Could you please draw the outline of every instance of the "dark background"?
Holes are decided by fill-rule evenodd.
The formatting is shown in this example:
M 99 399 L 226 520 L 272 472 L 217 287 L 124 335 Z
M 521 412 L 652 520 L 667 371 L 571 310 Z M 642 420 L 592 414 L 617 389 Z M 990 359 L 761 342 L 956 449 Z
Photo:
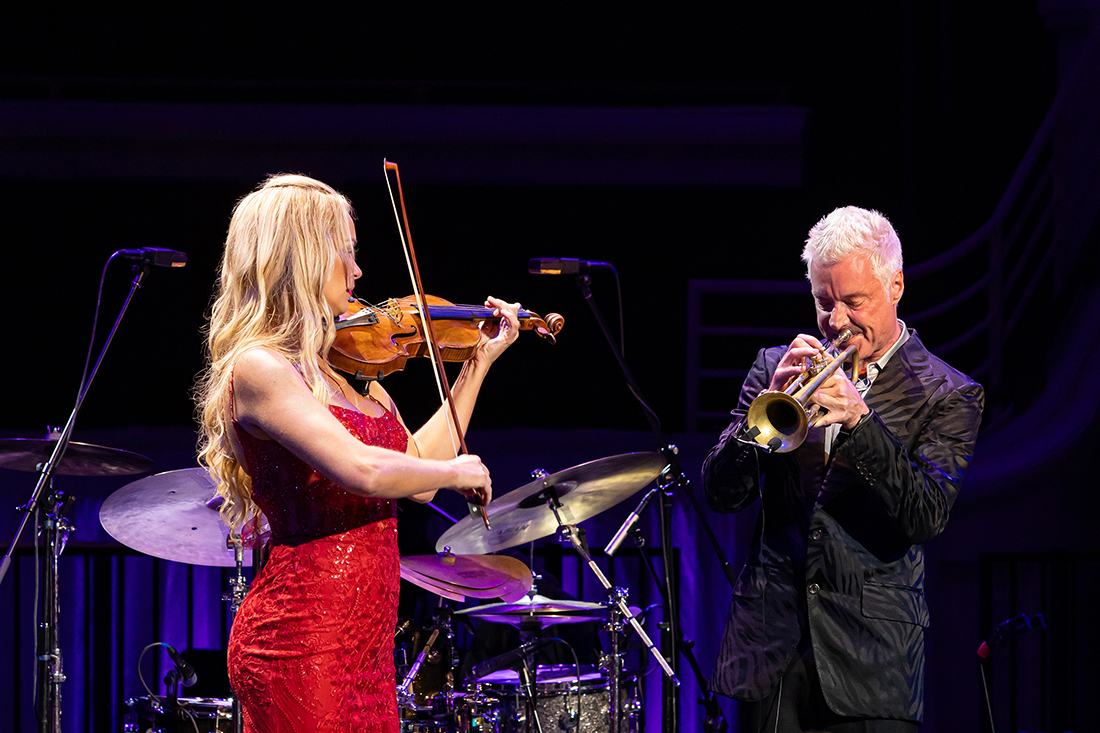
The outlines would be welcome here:
M 652 10 L 609 8 L 362 7 L 314 13 L 226 8 L 211 16 L 182 7 L 137 11 L 9 7 L 2 22 L 0 95 L 11 100 L 317 104 L 636 106 L 780 105 L 808 108 L 800 187 L 588 186 L 582 169 L 573 186 L 420 185 L 416 169 L 402 169 L 412 229 L 428 291 L 455 302 L 479 302 L 486 293 L 518 300 L 536 312 L 561 311 L 567 326 L 556 349 L 525 337 L 491 379 L 491 390 L 509 398 L 481 400 L 478 426 L 645 428 L 585 305 L 570 281 L 526 275 L 526 259 L 537 255 L 611 261 L 622 279 L 627 361 L 669 430 L 682 428 L 684 296 L 688 278 L 800 279 L 800 245 L 812 223 L 837 205 L 855 204 L 884 211 L 900 232 L 909 265 L 959 243 L 988 217 L 1054 95 L 1054 45 L 1033 3 L 909 3 L 848 5 L 841 11 L 792 3 Z M 87 347 L 98 274 L 110 251 L 158 245 L 189 253 L 185 271 L 154 271 L 136 299 L 81 417 L 80 426 L 191 423 L 188 389 L 200 365 L 200 330 L 229 213 L 235 201 L 276 170 L 258 169 L 236 180 L 34 180 L 33 176 L 0 179 L 5 228 L 3 301 L 10 356 L 1 368 L 11 391 L 2 424 L 34 433 L 67 417 Z M 358 163 L 367 174 L 350 183 L 305 169 L 349 194 L 359 213 L 363 297 L 375 301 L 409 292 L 379 159 Z M 100 335 L 116 314 L 131 276 L 123 264 L 107 272 Z M 414 378 L 389 380 L 407 414 L 415 423 L 423 381 Z M 613 280 L 597 276 L 593 287 L 610 323 L 617 321 Z M 735 321 L 756 324 L 769 314 L 743 313 Z

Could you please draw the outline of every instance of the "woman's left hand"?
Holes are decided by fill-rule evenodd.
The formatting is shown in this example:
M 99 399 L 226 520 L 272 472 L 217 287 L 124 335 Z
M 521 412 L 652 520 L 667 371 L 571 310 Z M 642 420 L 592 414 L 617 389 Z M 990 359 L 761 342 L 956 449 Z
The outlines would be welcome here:
M 485 300 L 485 306 L 494 309 L 494 315 L 501 317 L 498 323 L 483 322 L 480 326 L 481 340 L 476 353 L 474 359 L 487 365 L 491 363 L 517 339 L 519 331 L 519 324 L 517 313 L 521 306 L 517 303 L 508 303 L 498 298 L 490 296 Z

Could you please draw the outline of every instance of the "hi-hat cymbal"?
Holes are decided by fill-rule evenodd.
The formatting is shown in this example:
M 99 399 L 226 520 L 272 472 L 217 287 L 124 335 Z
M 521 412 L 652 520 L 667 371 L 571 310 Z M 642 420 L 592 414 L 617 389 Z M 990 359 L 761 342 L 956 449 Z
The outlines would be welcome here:
M 494 603 L 459 610 L 454 613 L 466 615 L 486 621 L 516 626 L 525 625 L 536 625 L 543 628 L 551 625 L 575 623 L 607 619 L 609 612 L 607 605 L 577 601 L 551 599 L 540 595 L 536 595 L 532 598 L 526 596 L 514 602 Z
M 228 526 L 221 520 L 218 510 L 222 500 L 216 494 L 215 485 L 204 468 L 191 468 L 160 473 L 131 483 L 112 493 L 104 502 L 100 510 L 101 524 L 110 535 L 123 544 L 144 554 L 169 560 L 197 565 L 229 567 L 235 566 L 234 551 L 227 546 Z M 245 552 L 244 565 L 251 566 L 251 552 Z
M 465 517 L 446 531 L 435 545 L 440 552 L 447 546 L 454 552 L 465 554 L 485 554 L 513 547 L 554 533 L 559 525 L 545 498 L 552 488 L 562 506 L 563 521 L 569 524 L 579 523 L 611 507 L 638 491 L 656 478 L 668 464 L 660 452 L 624 454 L 591 461 L 559 472 L 516 489 L 492 501 L 485 509 L 493 529 L 487 530 L 471 517 Z
M 70 442 L 61 460 L 54 470 L 55 475 L 101 476 L 128 475 L 147 472 L 154 468 L 154 462 L 145 456 L 125 450 L 78 442 Z M 0 468 L 31 472 L 36 472 L 38 465 L 47 461 L 55 449 L 57 441 L 49 439 L 15 439 L 0 439 Z

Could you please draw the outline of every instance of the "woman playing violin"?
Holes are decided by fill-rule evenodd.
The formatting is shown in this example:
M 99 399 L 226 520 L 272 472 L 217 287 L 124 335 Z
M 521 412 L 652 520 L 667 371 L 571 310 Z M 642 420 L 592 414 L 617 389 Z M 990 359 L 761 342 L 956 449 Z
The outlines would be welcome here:
M 300 175 L 277 175 L 237 203 L 230 222 L 215 300 L 207 329 L 207 363 L 195 396 L 201 413 L 200 462 L 208 468 L 225 500 L 223 517 L 234 530 L 264 514 L 270 524 L 273 550 L 235 618 L 229 645 L 229 679 L 242 706 L 245 731 L 398 731 L 393 650 L 399 583 L 395 499 L 405 497 L 428 502 L 439 489 L 452 489 L 485 505 L 491 497 L 490 473 L 475 455 L 457 456 L 450 437 L 449 415 L 442 409 L 414 434 L 405 427 L 392 400 L 376 381 L 362 397 L 323 359 L 334 340 L 336 319 L 345 312 L 355 281 L 363 274 L 355 262 L 356 237 L 350 201 L 325 184 Z M 464 432 L 488 368 L 517 337 L 517 306 L 491 297 L 485 302 L 499 318 L 499 326 L 487 331 L 473 357 L 465 363 L 451 393 Z

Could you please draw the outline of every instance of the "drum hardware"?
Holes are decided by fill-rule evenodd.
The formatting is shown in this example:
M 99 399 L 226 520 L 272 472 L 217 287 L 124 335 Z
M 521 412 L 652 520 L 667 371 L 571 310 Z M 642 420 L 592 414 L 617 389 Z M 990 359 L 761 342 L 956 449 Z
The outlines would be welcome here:
M 571 543 L 609 592 L 609 600 L 602 604 L 554 600 L 533 594 L 511 603 L 489 604 L 455 612 L 494 622 L 520 626 L 522 640 L 531 632 L 554 624 L 610 620 L 612 651 L 604 660 L 610 681 L 606 699 L 610 733 L 620 733 L 623 717 L 634 712 L 622 703 L 620 642 L 624 625 L 629 623 L 675 685 L 680 685 L 673 671 L 635 618 L 637 610 L 626 606 L 626 590 L 614 588 L 593 561 L 578 523 L 599 513 L 637 492 L 669 468 L 669 460 L 662 453 L 633 453 L 596 460 L 550 475 L 543 471 L 533 472 L 534 481 L 491 502 L 486 510 L 492 519 L 493 529 L 487 532 L 467 517 L 448 529 L 437 543 L 437 547 L 453 547 L 472 552 L 494 552 L 556 533 L 561 541 Z M 526 659 L 521 674 L 522 690 L 532 712 L 532 720 L 537 727 L 537 683 L 531 680 Z M 645 500 L 636 512 L 644 509 Z
M 39 479 L 29 501 L 18 509 L 23 517 L 7 552 L 0 562 L 0 584 L 6 574 L 19 539 L 33 514 L 36 522 L 35 537 L 43 541 L 47 551 L 44 569 L 41 622 L 36 630 L 36 676 L 40 731 L 61 731 L 61 686 L 66 680 L 60 643 L 60 592 L 59 561 L 70 534 L 76 530 L 64 515 L 75 497 L 55 488 L 53 475 L 90 476 L 111 476 L 145 472 L 153 466 L 153 461 L 137 453 L 69 440 L 76 416 L 87 390 L 87 383 L 82 386 L 77 404 L 65 428 L 48 427 L 46 439 L 0 439 L 0 468 L 39 473 Z
M 650 653 L 657 661 L 666 675 L 666 679 L 675 687 L 680 686 L 680 681 L 666 659 L 659 651 L 626 605 L 624 596 L 613 592 L 613 587 L 591 557 L 585 538 L 584 530 L 564 520 L 568 517 L 567 509 L 558 503 L 556 497 L 551 494 L 547 499 L 547 504 L 554 513 L 559 523 L 559 539 L 568 540 L 599 580 L 609 592 L 609 605 L 617 609 L 631 626 Z M 610 733 L 620 733 L 620 716 L 617 710 L 610 717 Z M 612 652 L 617 656 L 619 650 L 613 647 Z M 612 703 L 618 705 L 617 699 Z
M 622 667 L 622 654 L 620 650 L 621 637 L 624 626 L 624 618 L 621 608 L 625 608 L 625 601 L 627 597 L 627 589 L 620 587 L 608 588 L 608 598 L 606 603 L 611 612 L 606 627 L 609 633 L 611 650 L 609 655 L 605 655 L 601 665 L 608 672 L 610 679 L 609 712 L 609 720 L 614 721 L 611 730 L 617 732 L 619 728 L 618 723 L 622 718 L 620 686 Z
M 588 553 L 582 530 L 574 526 L 562 525 L 563 533 L 577 538 L 579 552 L 609 590 L 608 600 L 601 604 L 551 599 L 538 595 L 511 603 L 496 603 L 460 610 L 455 613 L 493 622 L 518 626 L 524 645 L 515 651 L 524 653 L 524 666 L 528 668 L 534 663 L 531 657 L 537 649 L 532 647 L 541 640 L 532 641 L 534 632 L 556 624 L 606 620 L 610 633 L 612 650 L 605 658 L 602 665 L 607 677 L 606 690 L 597 696 L 601 713 L 590 720 L 605 720 L 611 726 L 607 730 L 621 733 L 623 721 L 633 719 L 638 711 L 637 706 L 624 699 L 621 645 L 623 629 L 628 622 L 676 685 L 680 684 L 637 621 L 641 609 L 626 606 L 627 589 L 611 587 Z M 467 697 L 467 706 L 477 718 L 478 707 L 491 709 L 495 701 L 500 704 L 500 691 L 484 687 L 485 683 L 492 682 L 499 672 L 488 670 L 489 674 L 478 680 L 474 694 Z M 517 682 L 518 696 L 535 706 L 532 716 L 526 719 L 533 721 L 538 714 L 539 686 L 537 676 L 533 682 L 527 669 L 520 669 Z M 588 719 L 586 710 L 583 706 L 577 713 L 582 721 Z M 499 733 L 513 733 L 511 729 L 500 723 Z M 516 727 L 515 733 L 526 729 Z M 501 719 L 512 719 L 505 715 Z
M 144 554 L 172 561 L 196 565 L 234 568 L 235 572 L 230 581 L 230 591 L 222 595 L 222 600 L 229 602 L 235 617 L 247 595 L 248 584 L 243 567 L 260 567 L 266 548 L 262 543 L 246 555 L 244 542 L 240 533 L 234 532 L 221 520 L 219 509 L 223 500 L 216 492 L 215 484 L 205 468 L 191 468 L 160 473 L 128 484 L 112 493 L 100 508 L 100 521 L 105 530 L 119 542 Z M 239 699 L 234 696 L 222 702 L 227 710 L 217 707 L 212 719 L 219 720 L 211 730 L 231 730 L 239 733 L 244 729 Z M 142 714 L 160 715 L 165 711 L 149 710 L 147 705 Z M 224 719 L 232 722 L 227 728 Z
M 66 681 L 63 666 L 59 627 L 61 614 L 60 605 L 59 561 L 70 533 L 76 530 L 64 516 L 65 511 L 71 504 L 74 497 L 59 490 L 53 490 L 51 479 L 51 492 L 46 502 L 54 509 L 39 524 L 38 535 L 44 538 L 47 549 L 47 557 L 45 565 L 45 592 L 42 620 L 37 631 L 38 675 L 36 695 L 41 702 L 41 715 L 39 729 L 45 731 L 60 731 L 61 684 Z
M 220 733 L 232 731 L 237 720 L 232 709 L 231 700 L 214 698 L 179 698 L 174 705 L 169 705 L 163 700 L 154 696 L 142 696 L 125 700 L 130 721 L 124 724 L 123 733 Z

